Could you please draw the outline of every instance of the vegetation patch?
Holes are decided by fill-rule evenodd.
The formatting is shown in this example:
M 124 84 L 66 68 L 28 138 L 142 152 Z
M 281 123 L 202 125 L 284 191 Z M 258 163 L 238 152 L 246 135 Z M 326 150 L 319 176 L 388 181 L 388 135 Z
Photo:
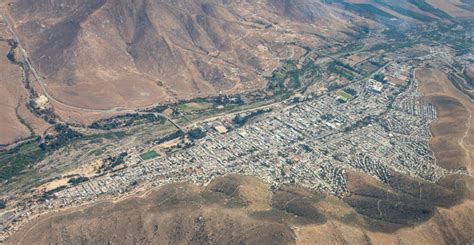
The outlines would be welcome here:
M 343 90 L 338 90 L 337 93 L 343 100 L 348 101 L 352 100 L 353 98 L 353 96 L 345 91 Z
M 195 128 L 191 130 L 188 133 L 189 137 L 193 139 L 199 139 L 203 138 L 207 135 L 205 131 L 204 131 L 200 128 Z
M 56 125 L 55 130 L 58 134 L 55 136 L 47 136 L 44 142 L 40 144 L 37 140 L 22 144 L 12 149 L 5 152 L 0 152 L 0 182 L 9 180 L 14 177 L 19 175 L 26 174 L 25 170 L 44 159 L 48 154 L 79 141 L 88 141 L 90 142 L 99 140 L 104 138 L 111 139 L 124 138 L 127 134 L 124 132 L 114 132 L 103 134 L 99 134 L 87 136 L 78 133 L 71 129 L 66 125 Z
M 298 89 L 305 89 L 316 80 L 321 77 L 320 67 L 314 63 L 314 62 L 311 58 L 307 58 L 302 62 L 301 67 L 297 65 L 295 61 L 286 61 L 283 67 L 273 72 L 272 76 L 268 77 L 269 81 L 267 89 L 273 92 L 274 95 L 282 95 Z
M 208 102 L 190 102 L 188 103 L 181 103 L 177 106 L 179 110 L 183 113 L 190 113 L 198 111 L 201 111 L 213 108 L 213 104 Z
M 267 113 L 273 111 L 269 108 L 265 108 L 267 109 L 260 109 L 250 112 L 243 113 L 239 114 L 234 117 L 233 121 L 236 125 L 241 126 L 245 124 L 250 119 L 265 113 Z
M 353 80 L 359 73 L 352 67 L 343 63 L 338 61 L 333 61 L 335 62 L 331 62 L 328 66 L 328 71 L 342 76 L 343 77 L 347 78 L 349 80 Z
M 38 147 L 37 142 L 31 142 L 26 144 L 18 146 L 13 149 L 6 152 L 0 153 L 0 181 L 8 180 L 15 176 L 20 174 L 24 169 L 41 160 L 45 157 L 45 152 Z
M 278 70 L 280 71 L 276 71 L 274 74 L 274 79 L 280 81 L 284 81 L 287 76 L 286 72 L 282 70 Z
M 152 150 L 147 152 L 146 152 L 140 155 L 140 158 L 146 161 L 147 160 L 149 160 L 155 158 L 159 156 L 157 152 L 156 154 L 156 151 Z
M 95 129 L 108 130 L 133 126 L 139 125 L 145 123 L 154 123 L 158 122 L 159 124 L 163 124 L 167 121 L 165 118 L 154 114 L 126 114 L 100 120 L 93 123 L 88 127 Z

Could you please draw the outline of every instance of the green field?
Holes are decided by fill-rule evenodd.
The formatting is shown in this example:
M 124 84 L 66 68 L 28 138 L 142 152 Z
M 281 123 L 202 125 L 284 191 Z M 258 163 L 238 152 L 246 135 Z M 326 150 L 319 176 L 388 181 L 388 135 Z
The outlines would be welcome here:
M 13 177 L 22 173 L 24 170 L 37 162 L 41 161 L 45 156 L 45 152 L 39 148 L 37 142 L 32 142 L 25 144 L 21 145 L 7 152 L 0 152 L 0 181 L 8 180 Z
M 140 158 L 146 161 L 147 160 L 152 159 L 158 156 L 160 156 L 153 150 L 146 152 L 140 155 Z
M 200 111 L 209 109 L 213 108 L 213 104 L 212 103 L 204 102 L 190 102 L 188 103 L 182 103 L 178 105 L 178 109 L 183 113 L 190 113 L 196 111 Z
M 348 79 L 349 80 L 353 80 L 358 74 L 358 73 L 355 69 L 350 66 L 337 61 L 333 61 L 335 62 L 331 62 L 328 66 L 328 71 L 342 76 Z
M 282 70 L 280 71 L 276 71 L 274 74 L 275 79 L 279 81 L 283 81 L 287 76 L 286 72 Z
M 337 90 L 337 94 L 343 98 L 344 100 L 348 101 L 353 99 L 353 96 L 352 95 L 348 93 L 343 90 L 339 90 L 338 92 Z

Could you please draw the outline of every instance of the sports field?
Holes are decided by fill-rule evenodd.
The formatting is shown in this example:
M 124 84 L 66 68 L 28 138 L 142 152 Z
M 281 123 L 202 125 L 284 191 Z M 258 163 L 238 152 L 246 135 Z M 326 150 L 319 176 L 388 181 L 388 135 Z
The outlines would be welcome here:
M 352 95 L 348 93 L 343 90 L 339 90 L 338 92 L 337 90 L 337 94 L 343 98 L 347 101 L 352 100 L 353 98 L 353 96 Z
M 213 107 L 213 105 L 212 103 L 202 102 L 198 103 L 194 102 L 189 102 L 191 103 L 187 103 L 179 104 L 178 107 L 179 110 L 184 113 L 190 113 L 195 111 L 199 111 L 209 109 Z
M 147 160 L 152 159 L 158 156 L 160 156 L 153 150 L 146 152 L 140 155 L 140 158 L 144 160 Z

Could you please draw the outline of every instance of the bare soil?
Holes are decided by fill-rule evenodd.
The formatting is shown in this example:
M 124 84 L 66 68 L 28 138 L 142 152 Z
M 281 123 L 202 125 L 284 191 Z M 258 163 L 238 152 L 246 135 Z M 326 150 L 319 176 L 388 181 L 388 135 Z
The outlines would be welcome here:
M 2 41 L 0 44 L 0 52 L 2 56 L 0 59 L 0 98 L 3 98 L 0 102 L 0 144 L 7 144 L 28 136 L 29 136 L 29 131 L 19 120 L 16 113 L 16 109 L 22 102 L 22 97 L 26 96 L 26 92 L 22 86 L 22 72 L 18 66 L 10 63 L 4 54 L 8 53 L 10 47 L 7 42 Z
M 453 244 L 466 244 L 474 238 L 472 233 L 473 225 L 470 219 L 474 213 L 474 202 L 468 198 L 456 205 L 448 208 L 440 207 L 434 208 L 429 218 L 420 223 L 410 223 L 415 219 L 409 215 L 402 213 L 395 219 L 409 221 L 410 225 L 395 224 L 397 229 L 391 229 L 395 225 L 378 221 L 363 214 L 358 207 L 351 207 L 351 201 L 338 199 L 313 192 L 297 186 L 284 186 L 274 192 L 270 191 L 268 186 L 255 177 L 232 175 L 217 178 L 206 187 L 200 187 L 189 184 L 171 184 L 142 196 L 135 196 L 115 202 L 100 202 L 87 207 L 75 208 L 41 217 L 29 223 L 11 237 L 5 244 L 42 244 L 59 243 L 66 244 L 84 243 L 88 244 L 119 243 L 125 244 L 150 243 L 195 244 L 324 244 L 333 243 L 356 244 L 406 243 Z M 370 200 L 369 195 L 375 196 L 373 204 L 377 207 L 377 200 L 386 200 L 386 188 L 370 177 L 354 173 L 349 184 L 359 198 Z M 398 200 L 399 205 L 403 206 L 413 201 L 409 194 L 391 189 L 388 196 L 389 200 Z M 474 181 L 469 177 L 463 182 L 467 190 L 472 190 Z M 382 206 L 383 217 L 389 217 L 391 211 Z M 446 185 L 450 186 L 452 180 L 446 180 Z M 375 206 L 372 210 L 378 214 L 379 210 Z M 421 210 L 429 208 L 417 206 Z
M 315 3 L 317 7 L 307 3 L 309 17 L 301 14 L 300 5 L 287 13 L 279 1 L 258 0 L 251 4 L 244 2 L 215 3 L 210 4 L 205 1 L 137 1 L 132 4 L 100 0 L 82 2 L 63 0 L 53 6 L 48 1 L 14 0 L 9 6 L 8 11 L 15 24 L 15 28 L 40 75 L 44 76 L 47 90 L 57 101 L 76 108 L 103 110 L 104 115 L 119 107 L 136 108 L 178 99 L 186 99 L 223 93 L 242 91 L 263 87 L 266 82 L 257 74 L 270 72 L 281 59 L 298 58 L 306 51 L 292 44 L 296 37 L 303 45 L 315 47 L 320 40 L 305 32 L 308 28 L 323 35 L 339 36 L 341 30 L 349 30 L 350 20 L 333 7 Z M 63 108 L 58 111 L 66 118 L 71 115 Z M 279 23 L 277 28 L 265 28 L 265 24 Z M 258 45 L 269 47 L 268 50 L 257 51 Z M 79 110 L 86 117 L 90 116 L 88 110 Z M 72 116 L 81 121 L 80 112 Z M 354 16 L 353 20 L 360 19 Z
M 295 244 L 294 234 L 290 227 L 276 222 L 261 222 L 249 216 L 247 206 L 252 210 L 262 204 L 261 196 L 253 194 L 246 186 L 241 184 L 239 194 L 235 196 L 218 191 L 214 191 L 210 188 L 203 188 L 181 184 L 167 186 L 143 198 L 135 197 L 113 204 L 106 202 L 95 204 L 94 206 L 79 210 L 72 210 L 63 214 L 54 214 L 43 218 L 38 222 L 34 222 L 9 240 L 8 244 L 46 244 L 50 242 L 68 244 L 82 243 L 101 244 L 110 242 L 126 244 L 141 243 L 202 244 L 210 243 L 215 244 L 229 243 L 234 244 Z M 232 177 L 228 184 L 255 182 L 245 177 L 241 180 Z M 235 203 L 245 203 L 243 208 L 236 208 Z M 267 193 L 267 187 L 262 190 Z M 264 186 L 258 181 L 257 184 Z
M 435 154 L 437 164 L 448 169 L 457 169 L 462 168 L 472 172 L 472 159 L 474 159 L 474 126 L 472 122 L 472 114 L 474 110 L 474 103 L 460 91 L 455 88 L 444 73 L 438 70 L 426 69 L 421 69 L 416 71 L 416 77 L 420 82 L 420 88 L 425 97 L 425 101 L 432 104 L 437 108 L 438 118 L 431 126 L 432 138 L 429 145 Z

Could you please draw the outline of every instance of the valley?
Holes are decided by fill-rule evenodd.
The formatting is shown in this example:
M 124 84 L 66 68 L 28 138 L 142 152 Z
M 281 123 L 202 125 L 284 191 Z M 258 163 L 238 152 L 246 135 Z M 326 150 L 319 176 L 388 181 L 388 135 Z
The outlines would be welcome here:
M 347 243 L 394 243 L 467 244 L 473 241 L 469 219 L 473 214 L 472 164 L 473 154 L 472 104 L 469 69 L 472 65 L 472 6 L 467 2 L 405 1 L 319 1 L 315 0 L 199 1 L 90 1 L 86 3 L 66 0 L 60 5 L 45 1 L 16 0 L 7 6 L 0 5 L 2 15 L 0 43 L 7 53 L 12 50 L 17 65 L 6 59 L 1 64 L 5 80 L 0 85 L 5 87 L 5 115 L 0 156 L 0 238 L 8 244 L 53 243 L 150 243 L 159 242 L 200 244 L 205 243 L 324 244 L 328 241 Z

